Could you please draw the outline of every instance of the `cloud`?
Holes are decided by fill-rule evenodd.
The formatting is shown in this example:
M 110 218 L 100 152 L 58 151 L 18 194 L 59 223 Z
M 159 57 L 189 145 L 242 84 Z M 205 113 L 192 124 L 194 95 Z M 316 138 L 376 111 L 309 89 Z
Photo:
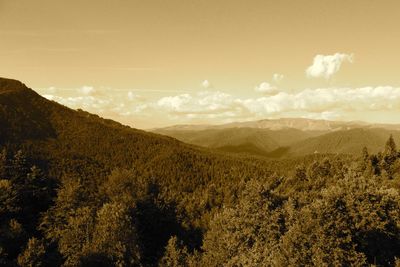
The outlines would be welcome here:
M 269 95 L 273 95 L 278 93 L 279 92 L 277 88 L 277 87 L 271 85 L 270 83 L 266 82 L 262 82 L 261 84 L 255 87 L 255 91 L 263 93 Z
M 166 119 L 180 123 L 189 122 L 214 123 L 222 123 L 234 121 L 238 119 L 243 119 L 247 118 L 251 115 L 239 100 L 235 98 L 231 95 L 220 91 L 206 91 L 193 94 L 183 94 L 171 97 L 164 97 L 159 100 L 151 107 L 164 115 L 168 115 Z
M 96 93 L 96 89 L 95 91 L 94 87 L 90 86 L 84 86 L 80 88 L 79 87 L 78 92 L 84 95 L 92 95 Z
M 398 114 L 400 110 L 400 87 L 386 86 L 379 86 L 375 87 L 368 86 L 352 88 L 348 87 L 338 88 L 332 87 L 312 89 L 306 89 L 296 92 L 276 92 L 272 94 L 267 93 L 259 97 L 241 97 L 221 91 L 212 90 L 190 93 L 183 93 L 162 97 L 145 98 L 136 94 L 132 91 L 127 91 L 107 89 L 97 89 L 94 95 L 80 93 L 82 88 L 65 91 L 61 90 L 54 90 L 54 94 L 49 91 L 43 93 L 44 97 L 75 109 L 80 108 L 99 115 L 134 125 L 139 121 L 145 124 L 149 125 L 161 122 L 165 124 L 180 123 L 221 123 L 242 120 L 251 120 L 267 118 L 294 117 L 299 117 L 325 119 L 342 119 L 346 120 L 365 117 L 365 113 L 371 112 L 375 113 L 388 112 L 387 114 Z M 88 89 L 88 94 L 93 91 Z
M 206 89 L 212 88 L 213 87 L 211 83 L 207 80 L 204 80 L 201 84 L 202 87 Z
M 74 109 L 80 108 L 100 115 L 125 116 L 128 114 L 132 114 L 143 111 L 148 106 L 144 103 L 145 98 L 131 91 L 121 90 L 113 90 L 109 88 L 100 88 L 98 89 L 91 86 L 84 86 L 82 87 L 73 89 L 71 88 L 58 89 L 53 87 L 43 91 L 43 97 L 57 102 Z
M 131 101 L 141 101 L 145 99 L 140 95 L 138 94 L 135 94 L 133 91 L 129 91 L 127 94 L 128 99 Z
M 274 73 L 272 77 L 272 78 L 275 83 L 279 83 L 280 82 L 284 79 L 284 75 L 283 74 L 275 73 Z
M 343 62 L 353 63 L 353 54 L 336 53 L 332 55 L 316 55 L 313 60 L 313 64 L 306 69 L 306 73 L 307 77 L 312 78 L 324 77 L 326 79 L 330 78 L 339 71 L 341 66 Z
M 283 92 L 273 96 L 244 100 L 245 106 L 255 114 L 264 115 L 288 112 L 300 112 L 319 113 L 331 111 L 346 112 L 358 112 L 376 110 L 382 111 L 395 110 L 400 110 L 400 88 L 388 86 L 380 86 L 376 87 L 346 88 L 332 88 L 306 89 L 300 92 L 291 94 Z
M 229 94 L 218 91 L 214 92 L 204 91 L 193 95 L 189 94 L 183 94 L 175 96 L 164 97 L 158 100 L 156 103 L 157 108 L 161 108 L 168 112 L 179 114 L 215 114 L 227 111 L 235 112 L 242 108 L 242 107 L 235 102 L 235 98 Z
M 380 86 L 376 87 L 344 88 L 330 88 L 308 89 L 295 93 L 280 92 L 276 94 L 255 98 L 238 98 L 226 93 L 220 92 L 205 92 L 194 94 L 183 94 L 175 96 L 165 97 L 158 100 L 156 104 L 157 108 L 163 110 L 167 113 L 183 119 L 192 118 L 218 118 L 253 119 L 271 117 L 296 116 L 326 119 L 332 119 L 349 114 L 368 111 L 400 111 L 400 88 L 388 86 Z

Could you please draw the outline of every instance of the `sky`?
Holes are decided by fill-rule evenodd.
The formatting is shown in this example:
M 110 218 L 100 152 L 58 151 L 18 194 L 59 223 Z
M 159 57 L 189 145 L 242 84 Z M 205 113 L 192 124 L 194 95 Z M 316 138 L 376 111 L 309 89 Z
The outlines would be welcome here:
M 399 15 L 400 1 L 378 0 L 295 0 L 264 1 L 250 0 L 131 0 L 69 0 L 0 0 L 0 76 L 20 80 L 45 97 L 75 109 L 80 108 L 137 128 L 146 129 L 178 124 L 217 124 L 238 121 L 292 117 L 348 121 L 354 120 L 388 123 L 400 123 L 400 24 Z

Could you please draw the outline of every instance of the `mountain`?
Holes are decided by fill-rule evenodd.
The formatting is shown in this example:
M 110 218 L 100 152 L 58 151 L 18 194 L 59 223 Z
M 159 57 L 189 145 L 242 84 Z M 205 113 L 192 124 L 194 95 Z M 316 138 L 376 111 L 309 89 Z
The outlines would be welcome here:
M 160 172 L 164 175 L 183 176 L 187 177 L 188 182 L 199 181 L 205 177 L 205 172 L 209 172 L 208 167 L 200 166 L 205 162 L 212 162 L 217 165 L 227 161 L 236 162 L 240 160 L 230 156 L 185 144 L 173 138 L 128 127 L 111 120 L 103 119 L 96 115 L 80 110 L 76 111 L 44 98 L 18 81 L 4 78 L 0 78 L 0 139 L 0 147 L 5 146 L 11 149 L 23 148 L 37 163 L 48 168 L 50 172 L 60 173 L 60 169 L 67 169 L 66 165 L 77 164 L 76 170 L 87 176 L 95 176 L 99 173 L 108 172 L 115 168 L 129 168 L 133 166 L 156 172 Z M 199 171 L 188 175 L 186 165 L 193 165 Z M 168 164 L 173 167 L 159 167 Z M 196 157 L 196 163 L 190 162 Z M 214 171 L 218 171 L 216 165 Z M 241 157 L 240 162 L 244 162 Z
M 359 121 L 351 121 L 347 122 L 343 121 L 337 121 L 321 120 L 301 118 L 281 118 L 279 119 L 267 119 L 254 121 L 234 122 L 225 124 L 215 125 L 177 125 L 161 128 L 152 129 L 153 132 L 164 131 L 198 131 L 210 129 L 248 128 L 267 129 L 272 130 L 295 129 L 303 131 L 324 132 L 328 132 L 340 130 L 347 130 L 357 128 L 381 128 L 393 130 L 400 130 L 400 124 L 388 124 L 370 123 Z
M 104 190 L 125 190 L 130 197 L 139 194 L 148 194 L 138 202 L 135 212 L 142 253 L 142 261 L 147 264 L 156 262 L 163 252 L 169 237 L 178 234 L 190 241 L 193 247 L 200 246 L 202 233 L 214 210 L 234 200 L 243 180 L 253 176 L 267 181 L 272 173 L 280 169 L 279 164 L 269 162 L 260 158 L 238 157 L 225 153 L 188 145 L 170 137 L 135 129 L 81 110 L 76 111 L 44 98 L 20 82 L 15 80 L 0 78 L 0 179 L 4 179 L 2 170 L 12 170 L 11 164 L 21 165 L 38 166 L 41 172 L 35 170 L 35 176 L 28 173 L 17 176 L 15 183 L 20 187 L 29 186 L 28 177 L 37 177 L 42 172 L 51 193 L 45 196 L 48 200 L 40 208 L 40 213 L 35 205 L 32 209 L 20 209 L 19 213 L 12 212 L 8 215 L 3 217 L 4 206 L 0 210 L 0 227 L 8 227 L 10 218 L 24 218 L 21 222 L 27 229 L 35 229 L 39 220 L 43 217 L 42 212 L 50 209 L 49 205 L 56 201 L 59 190 L 68 188 L 67 196 L 72 184 L 78 184 L 85 190 L 76 195 L 82 208 L 91 205 L 98 208 L 99 202 L 108 203 L 109 199 L 104 197 Z M 0 265 L 3 265 L 3 245 L 8 242 L 16 246 L 7 246 L 6 252 L 10 260 L 14 260 L 28 241 L 25 237 L 16 241 L 7 241 L 1 232 L 0 237 Z M 123 176 L 122 185 L 108 186 L 108 181 Z M 11 190 L 10 183 L 0 180 L 1 189 Z M 29 230 L 27 238 L 33 235 L 43 238 L 36 230 Z M 211 189 L 213 193 L 213 207 L 207 204 Z M 60 201 L 67 205 L 74 204 L 73 200 Z M 18 168 L 18 172 L 25 170 L 30 171 L 31 167 Z M 132 187 L 127 184 L 132 180 L 136 181 Z M 147 191 L 140 188 L 149 188 Z
M 284 265 L 291 259 L 295 259 L 293 266 L 313 264 L 309 244 L 317 244 L 311 251 L 326 251 L 316 257 L 329 259 L 334 251 L 336 263 L 348 265 L 347 258 L 361 259 L 355 265 L 379 264 L 388 267 L 399 255 L 399 215 L 400 199 L 398 194 L 400 157 L 392 138 L 384 153 L 361 158 L 352 156 L 312 153 L 316 148 L 327 153 L 337 150 L 343 153 L 354 151 L 367 141 L 373 149 L 393 130 L 362 128 L 324 132 L 317 130 L 246 128 L 203 129 L 198 131 L 178 131 L 182 138 L 218 148 L 203 148 L 181 142 L 173 138 L 128 127 L 81 110 L 76 111 L 44 98 L 18 81 L 0 78 L 0 266 L 208 266 L 243 265 L 257 266 Z M 265 156 L 284 157 L 311 154 L 306 156 L 275 160 L 266 159 Z M 354 250 L 354 254 L 345 254 L 349 248 Z M 298 254 L 298 247 L 305 249 Z
M 392 124 L 373 124 L 360 121 L 351 121 L 347 122 L 343 121 L 337 121 L 321 120 L 301 118 L 282 118 L 278 119 L 267 119 L 263 120 L 243 122 L 232 123 L 221 125 L 216 126 L 221 128 L 232 128 L 234 127 L 239 128 L 243 127 L 254 128 L 258 128 L 274 130 L 291 129 L 296 129 L 304 131 L 321 131 L 319 132 L 329 131 L 346 130 L 363 127 L 368 128 L 382 128 L 396 130 L 400 130 L 400 125 Z
M 0 148 L 6 148 L 12 154 L 21 148 L 32 163 L 40 167 L 52 179 L 58 182 L 66 177 L 73 179 L 78 178 L 100 184 L 114 169 L 134 169 L 158 179 L 160 186 L 165 186 L 165 190 L 176 190 L 193 194 L 202 194 L 209 183 L 221 184 L 233 184 L 237 181 L 252 176 L 266 179 L 273 173 L 283 170 L 287 172 L 295 166 L 298 159 L 303 162 L 304 158 L 285 161 L 272 161 L 264 158 L 244 155 L 237 156 L 226 152 L 247 149 L 250 154 L 265 156 L 265 151 L 273 151 L 281 147 L 315 136 L 315 132 L 306 132 L 294 129 L 288 129 L 277 131 L 262 129 L 243 128 L 237 129 L 205 130 L 196 136 L 191 136 L 192 132 L 181 132 L 179 138 L 198 145 L 217 139 L 214 143 L 207 143 L 210 148 L 218 147 L 218 149 L 209 149 L 187 144 L 167 136 L 135 129 L 81 110 L 76 111 L 42 97 L 24 84 L 16 80 L 0 78 Z M 312 156 L 306 161 L 313 161 Z M 281 166 L 292 166 L 287 168 Z
M 245 182 L 253 178 L 272 183 L 277 175 L 289 174 L 298 164 L 309 163 L 326 156 L 317 155 L 278 161 L 265 159 L 264 150 L 273 150 L 292 139 L 301 140 L 309 136 L 297 130 L 285 130 L 278 133 L 282 138 L 263 129 L 251 129 L 245 128 L 232 131 L 227 129 L 217 135 L 218 140 L 226 140 L 220 150 L 197 147 L 167 136 L 135 129 L 81 110 L 73 110 L 42 97 L 22 83 L 15 80 L 0 78 L 0 172 L 13 169 L 8 165 L 20 162 L 38 167 L 44 178 L 40 181 L 47 185 L 46 203 L 39 199 L 40 209 L 34 205 L 29 209 L 19 209 L 23 213 L 12 214 L 0 221 L 6 225 L 11 216 L 24 219 L 22 222 L 30 234 L 15 243 L 16 249 L 7 250 L 9 260 L 15 259 L 22 248 L 26 246 L 27 237 L 34 235 L 43 238 L 35 229 L 44 212 L 48 210 L 47 216 L 52 216 L 53 207 L 48 206 L 57 201 L 60 190 L 67 190 L 66 196 L 73 199 L 61 200 L 61 206 L 78 201 L 83 208 L 90 204 L 95 209 L 109 201 L 104 192 L 122 190 L 131 197 L 146 194 L 137 204 L 136 213 L 138 232 L 141 241 L 142 261 L 147 264 L 157 262 L 171 236 L 178 235 L 194 248 L 199 248 L 202 241 L 202 235 L 214 213 L 223 206 L 235 204 Z M 229 152 L 236 149 L 240 139 L 256 143 L 254 147 L 244 142 L 240 150 L 247 149 L 248 153 L 257 156 L 237 155 Z M 73 195 L 71 183 L 83 188 L 81 193 Z M 203 134 L 205 140 L 217 134 L 211 130 L 206 130 Z M 18 180 L 22 189 L 30 183 Z M 20 177 L 36 177 L 26 173 Z M 0 237 L 0 252 L 3 241 Z M 9 185 L 3 181 L 0 186 Z M 128 184 L 133 179 L 134 186 Z M 31 170 L 29 166 L 22 170 Z
M 243 127 L 241 128 L 224 128 L 216 129 L 214 128 L 202 130 L 179 130 L 161 129 L 154 131 L 157 133 L 173 137 L 186 143 L 211 148 L 215 148 L 222 151 L 259 155 L 263 155 L 282 146 L 288 146 L 295 142 L 300 141 L 313 136 L 317 133 L 311 131 L 307 132 L 291 128 L 282 130 L 273 130 L 258 128 L 249 128 Z
M 195 125 L 191 127 L 190 125 L 174 126 L 153 130 L 154 132 L 170 136 L 187 143 L 194 144 L 200 146 L 212 148 L 232 153 L 241 153 L 246 154 L 259 155 L 271 158 L 277 158 L 295 156 L 301 156 L 316 153 L 331 153 L 335 154 L 340 153 L 358 155 L 363 147 L 365 146 L 373 152 L 377 152 L 383 145 L 390 134 L 394 134 L 396 139 L 400 129 L 400 125 L 382 124 L 370 124 L 363 122 L 341 122 L 321 120 L 314 120 L 298 118 L 291 119 L 284 118 L 282 119 L 232 123 L 220 125 Z
M 393 135 L 394 140 L 399 143 L 400 139 L 400 131 L 380 128 L 358 128 L 354 129 L 337 131 L 304 140 L 296 143 L 291 146 L 285 151 L 284 155 L 296 156 L 317 153 L 350 154 L 357 155 L 362 151 L 363 147 L 367 147 L 370 152 L 377 153 L 383 149 L 385 143 L 390 135 Z

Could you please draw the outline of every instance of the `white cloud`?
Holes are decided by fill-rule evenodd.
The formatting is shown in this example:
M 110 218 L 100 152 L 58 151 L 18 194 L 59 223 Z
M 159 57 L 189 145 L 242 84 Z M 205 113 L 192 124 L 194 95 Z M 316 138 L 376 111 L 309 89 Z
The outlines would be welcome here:
M 274 86 L 267 82 L 262 82 L 261 84 L 255 87 L 255 91 L 263 93 L 269 95 L 273 95 L 278 93 L 279 92 L 277 87 Z
M 128 99 L 131 101 L 139 101 L 143 100 L 143 97 L 142 96 L 131 91 L 130 90 L 127 94 Z
M 333 119 L 345 114 L 368 111 L 400 111 L 400 88 L 388 86 L 380 86 L 378 87 L 342 88 L 330 88 L 308 89 L 295 93 L 280 92 L 274 95 L 269 95 L 256 98 L 237 98 L 229 94 L 221 92 L 205 92 L 194 94 L 183 94 L 175 96 L 161 98 L 156 104 L 157 108 L 175 116 L 181 116 L 181 118 L 204 118 L 226 117 L 239 119 L 244 118 L 252 119 L 270 117 L 281 117 L 290 114 L 297 114 L 294 116 L 328 119 Z
M 336 88 L 332 87 L 313 89 L 305 89 L 301 91 L 291 93 L 287 92 L 276 92 L 272 94 L 267 93 L 259 97 L 246 98 L 219 91 L 211 90 L 193 93 L 186 93 L 156 98 L 144 98 L 128 91 L 97 90 L 97 95 L 83 95 L 76 89 L 66 91 L 55 90 L 56 94 L 44 93 L 44 97 L 75 109 L 80 108 L 103 116 L 135 125 L 135 122 L 140 121 L 149 125 L 159 122 L 167 124 L 178 123 L 222 123 L 231 121 L 286 117 L 300 117 L 326 119 L 346 119 L 361 118 L 366 112 L 387 112 L 397 115 L 400 111 L 400 87 L 385 86 L 367 87 L 354 88 Z
M 188 94 L 180 94 L 182 95 L 174 96 L 164 97 L 160 99 L 157 101 L 157 105 L 163 108 L 167 109 L 171 111 L 179 111 L 184 109 L 184 106 L 189 104 L 192 99 L 192 97 Z
M 292 112 L 294 111 L 318 113 L 330 111 L 353 112 L 358 112 L 368 110 L 400 110 L 400 88 L 385 86 L 377 87 L 345 88 L 332 88 L 306 89 L 298 93 L 290 94 L 283 92 L 273 96 L 244 100 L 244 105 L 256 114 L 265 115 L 272 113 Z
M 325 112 L 315 113 L 309 113 L 304 115 L 303 118 L 314 119 L 331 120 L 335 120 L 339 118 L 340 118 L 340 114 L 338 112 L 334 111 L 323 111 Z
M 201 84 L 203 88 L 207 89 L 212 87 L 212 85 L 208 80 L 204 80 Z
M 283 74 L 275 73 L 274 73 L 272 77 L 272 78 L 275 83 L 279 83 L 280 82 L 284 79 L 284 75 Z
M 327 79 L 331 78 L 334 74 L 338 72 L 343 62 L 348 62 L 353 63 L 353 54 L 336 53 L 332 55 L 316 55 L 313 60 L 313 64 L 306 69 L 306 73 L 307 77 L 323 77 Z
M 57 89 L 53 86 L 52 86 L 47 89 L 49 93 L 53 94 L 57 93 Z
M 204 91 L 193 95 L 187 94 L 176 95 L 178 96 L 163 97 L 156 102 L 156 107 L 164 109 L 165 111 L 177 114 L 216 114 L 226 112 L 226 111 L 235 112 L 239 111 L 242 107 L 235 102 L 235 98 L 229 94 L 218 91 L 214 92 Z
M 66 89 L 54 90 L 54 94 L 44 92 L 43 97 L 52 100 L 69 107 L 75 109 L 81 108 L 90 112 L 97 113 L 101 115 L 108 114 L 112 114 L 112 116 L 127 116 L 127 114 L 134 114 L 142 111 L 147 108 L 147 104 L 142 103 L 146 100 L 141 96 L 130 91 L 127 92 L 123 90 L 110 90 L 110 88 L 105 89 L 105 88 L 96 89 L 90 86 L 85 86 L 75 89 Z
M 84 86 L 78 89 L 79 94 L 80 93 L 86 95 L 92 95 L 96 93 L 96 91 L 94 87 L 90 86 Z

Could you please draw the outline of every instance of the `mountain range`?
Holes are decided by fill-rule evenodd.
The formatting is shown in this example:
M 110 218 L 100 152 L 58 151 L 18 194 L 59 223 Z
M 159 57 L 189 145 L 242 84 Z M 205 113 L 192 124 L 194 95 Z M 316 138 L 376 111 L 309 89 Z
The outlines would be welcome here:
M 283 118 L 277 119 L 240 122 L 218 125 L 179 125 L 151 130 L 154 132 L 170 136 L 187 143 L 234 153 L 243 153 L 275 158 L 299 156 L 316 153 L 349 154 L 358 155 L 365 145 L 371 152 L 378 153 L 391 133 L 396 141 L 400 140 L 400 125 L 392 124 L 374 124 L 356 121 L 348 122 L 306 119 L 302 118 Z

